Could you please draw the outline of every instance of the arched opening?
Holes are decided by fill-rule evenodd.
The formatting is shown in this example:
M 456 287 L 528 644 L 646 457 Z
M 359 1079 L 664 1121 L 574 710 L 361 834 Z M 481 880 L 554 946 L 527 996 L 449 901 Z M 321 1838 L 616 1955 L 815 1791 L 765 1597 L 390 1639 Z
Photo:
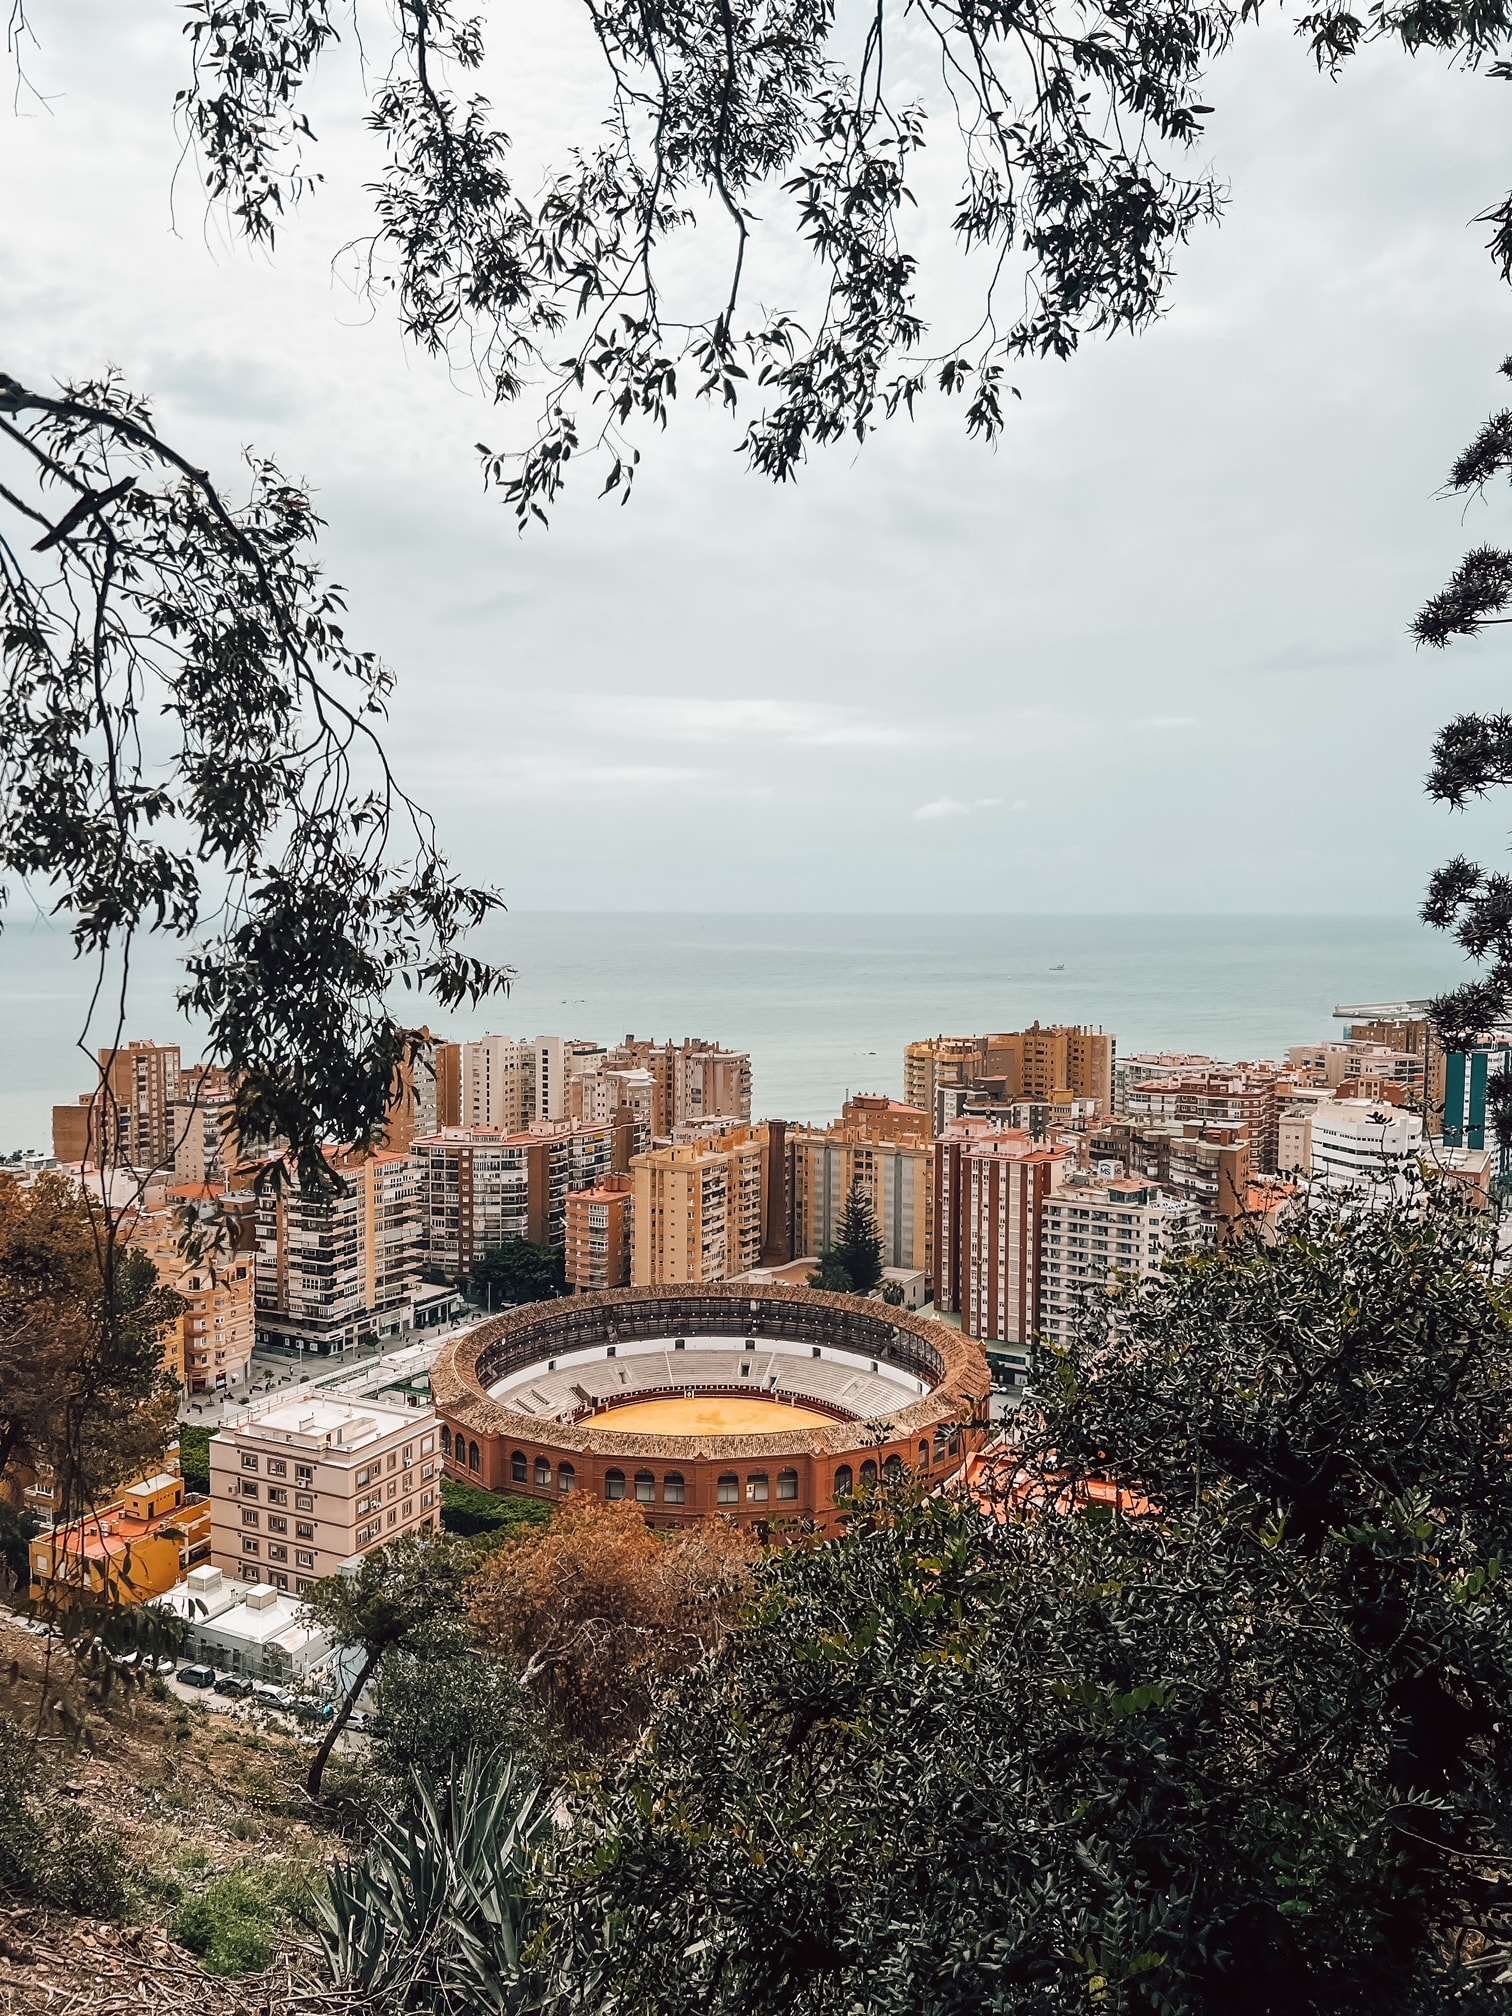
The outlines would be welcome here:
M 722 1505 L 739 1503 L 739 1478 L 733 1473 L 725 1473 L 719 1477 L 717 1485 L 717 1502 Z
M 443 1456 L 449 1460 L 451 1454 L 451 1434 L 449 1428 L 443 1424 L 440 1433 L 441 1445 Z
M 560 1494 L 568 1496 L 575 1488 L 575 1467 L 571 1462 L 564 1461 L 558 1464 L 558 1489 Z
M 548 1459 L 543 1456 L 538 1456 L 535 1461 L 534 1472 L 534 1481 L 537 1489 L 549 1489 L 551 1482 L 551 1465 Z
M 635 1478 L 635 1496 L 638 1503 L 645 1504 L 654 1504 L 656 1500 L 656 1481 L 653 1473 L 647 1470 L 637 1471 Z
M 512 1455 L 511 1462 L 512 1481 L 522 1486 L 528 1482 L 528 1463 L 525 1451 L 515 1450 Z
M 470 1470 L 476 1473 L 481 1470 L 481 1463 L 479 1445 L 473 1440 L 468 1447 L 468 1466 Z
M 929 1469 L 930 1453 L 928 1439 L 919 1441 L 918 1450 L 918 1466 L 921 1471 Z
M 668 1504 L 684 1504 L 686 1499 L 685 1477 L 678 1473 L 667 1473 L 663 1483 L 663 1501 Z
M 833 1487 L 833 1495 L 836 1499 L 854 1495 L 854 1474 L 850 1465 L 842 1465 L 835 1472 Z
M 769 1497 L 769 1479 L 767 1473 L 759 1472 L 748 1475 L 746 1496 L 749 1502 L 766 1503 Z
M 618 1469 L 610 1469 L 605 1476 L 605 1499 L 613 1501 L 623 1500 L 626 1495 L 626 1480 L 624 1472 Z
M 878 1481 L 878 1468 L 876 1463 L 873 1459 L 868 1459 L 861 1464 L 860 1475 L 862 1488 L 875 1487 Z
M 900 1481 L 903 1473 L 903 1462 L 901 1456 L 895 1453 L 887 1458 L 884 1467 L 884 1475 L 889 1483 L 896 1483 Z
M 786 1468 L 778 1472 L 776 1496 L 779 1501 L 796 1501 L 798 1494 L 798 1472 L 792 1468 Z

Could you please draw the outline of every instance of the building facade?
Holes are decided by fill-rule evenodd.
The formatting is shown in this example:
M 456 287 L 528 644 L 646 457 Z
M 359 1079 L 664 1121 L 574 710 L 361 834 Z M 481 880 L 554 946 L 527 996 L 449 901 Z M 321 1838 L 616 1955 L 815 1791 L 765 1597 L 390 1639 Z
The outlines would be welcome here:
M 1155 1274 L 1168 1259 L 1204 1243 L 1205 1231 L 1199 1207 L 1146 1180 L 1119 1178 L 1103 1184 L 1070 1183 L 1044 1200 L 1041 1218 L 1039 1332 L 1051 1342 L 1069 1341 L 1089 1296 L 1116 1278 L 1137 1279 Z
M 168 1471 L 129 1483 L 106 1507 L 38 1534 L 28 1542 L 32 1601 L 58 1606 L 80 1597 L 134 1603 L 155 1598 L 173 1587 L 190 1569 L 208 1558 L 212 1544 L 211 1501 L 203 1494 L 188 1491 L 181 1477 Z
M 441 1512 L 438 1425 L 434 1411 L 368 1398 L 350 1403 L 318 1395 L 263 1404 L 223 1428 L 210 1441 L 211 1563 L 227 1577 L 299 1593 L 349 1560 L 407 1533 L 439 1528 Z
M 1041 1322 L 1040 1237 L 1045 1204 L 1063 1182 L 1071 1161 L 1067 1150 L 1035 1143 L 1022 1136 L 1005 1134 L 971 1144 L 962 1158 L 964 1182 L 959 1202 L 965 1216 L 960 1240 L 963 1258 L 962 1329 L 1016 1371 L 1027 1371 L 1029 1345 Z
M 423 1260 L 420 1184 L 410 1157 L 385 1149 L 365 1156 L 334 1149 L 327 1151 L 333 1171 L 343 1179 L 345 1190 L 328 1197 L 304 1197 L 292 1182 L 259 1193 L 256 1204 L 257 1248 L 256 1282 L 257 1328 L 260 1339 L 287 1347 L 327 1352 L 345 1350 L 370 1338 L 397 1334 L 414 1326 Z
M 787 1129 L 789 1253 L 815 1256 L 830 1250 L 838 1237 L 845 1201 L 853 1185 L 859 1186 L 872 1206 L 882 1244 L 884 1267 L 929 1273 L 932 1268 L 934 1204 L 934 1146 L 925 1112 L 877 1096 L 848 1100 L 839 1122 L 826 1129 Z
M 125 1222 L 127 1243 L 152 1261 L 161 1281 L 183 1299 L 185 1307 L 163 1340 L 168 1368 L 186 1393 L 201 1394 L 235 1385 L 245 1376 L 256 1339 L 256 1282 L 257 1264 L 255 1224 L 250 1212 L 230 1211 L 231 1250 L 212 1250 L 190 1261 L 183 1258 L 179 1208 L 214 1190 L 209 1184 L 174 1190 L 166 1209 L 129 1215 Z
M 466 1276 L 485 1254 L 516 1238 L 561 1248 L 566 1247 L 568 1199 L 573 1192 L 591 1189 L 628 1170 L 633 1156 L 649 1145 L 648 1129 L 623 1109 L 608 1121 L 537 1121 L 513 1134 L 485 1127 L 446 1129 L 413 1142 L 411 1155 L 419 1187 L 425 1265 L 453 1277 Z
M 632 1283 L 637 1286 L 724 1281 L 760 1265 L 766 1241 L 769 1135 L 766 1127 L 735 1126 L 694 1140 L 656 1148 L 633 1159 Z
M 608 1174 L 597 1185 L 572 1192 L 566 1198 L 565 1273 L 568 1286 L 578 1293 L 629 1285 L 631 1277 L 631 1232 L 634 1179 L 628 1174 Z

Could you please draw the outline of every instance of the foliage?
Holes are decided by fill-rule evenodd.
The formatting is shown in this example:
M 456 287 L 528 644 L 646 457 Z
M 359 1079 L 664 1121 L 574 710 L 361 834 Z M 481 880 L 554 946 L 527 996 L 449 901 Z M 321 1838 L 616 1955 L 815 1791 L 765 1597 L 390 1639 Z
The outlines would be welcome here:
M 465 1542 L 444 1534 L 410 1533 L 366 1555 L 355 1575 L 338 1574 L 314 1583 L 304 1599 L 309 1614 L 337 1646 L 357 1655 L 358 1668 L 313 1758 L 307 1780 L 309 1795 L 317 1798 L 326 1762 L 362 1691 L 389 1653 L 402 1652 L 426 1659 L 453 1658 L 466 1647 L 461 1594 L 471 1556 Z
M 442 1524 L 446 1532 L 474 1538 L 500 1538 L 522 1527 L 548 1524 L 552 1515 L 550 1507 L 538 1500 L 496 1493 L 448 1477 L 441 1482 Z
M 415 1055 L 422 1035 L 394 1019 L 385 999 L 396 987 L 424 988 L 447 1006 L 478 1000 L 506 977 L 461 953 L 460 938 L 496 906 L 493 895 L 453 882 L 424 818 L 396 786 L 377 736 L 391 675 L 345 640 L 340 591 L 323 580 L 313 552 L 318 521 L 307 494 L 268 461 L 250 458 L 247 501 L 235 506 L 156 433 L 149 408 L 113 376 L 42 395 L 0 374 L 0 446 L 12 468 L 0 493 L 13 530 L 0 541 L 0 870 L 42 888 L 72 921 L 76 950 L 125 982 L 132 938 L 141 931 L 210 935 L 189 952 L 183 1003 L 207 1025 L 210 1056 L 233 1072 L 233 1128 L 244 1145 L 283 1140 L 306 1188 L 330 1187 L 322 1142 L 380 1140 L 398 1070 Z M 411 859 L 395 863 L 390 845 L 398 817 L 407 821 Z M 32 543 L 23 563 L 15 536 Z
M 666 1680 L 696 1663 L 724 1640 L 743 1602 L 757 1546 L 745 1531 L 723 1521 L 658 1534 L 630 1502 L 606 1503 L 588 1494 L 573 1494 L 543 1529 L 520 1533 L 495 1550 L 468 1586 L 468 1614 L 477 1639 L 489 1651 L 518 1661 L 522 1685 L 539 1699 L 567 1740 L 593 1750 L 611 1748 L 637 1736 Z
M 217 1430 L 199 1425 L 180 1424 L 178 1431 L 180 1468 L 186 1488 L 206 1495 L 210 1488 L 209 1445 Z
M 415 1771 L 401 1814 L 379 1816 L 361 1854 L 334 1869 L 319 1917 L 319 1939 L 331 1981 L 360 1995 L 362 2006 L 381 2012 L 426 2011 L 428 2016 L 476 2016 L 480 2010 L 510 2016 L 539 2007 L 539 1979 L 532 1945 L 538 1917 L 529 1882 L 533 1861 L 550 1832 L 550 1813 L 530 1774 L 514 1760 L 475 1748 L 439 1781 Z
M 164 1369 L 161 1336 L 183 1306 L 177 1296 L 159 1286 L 153 1264 L 139 1253 L 114 1249 L 104 1214 L 62 1172 L 44 1171 L 28 1189 L 8 1174 L 0 1174 L 0 1473 L 9 1479 L 51 1466 L 58 1511 L 69 1516 L 102 1501 L 116 1485 L 158 1465 L 171 1434 L 178 1396 Z
M 883 1273 L 883 1249 L 870 1196 L 859 1183 L 851 1184 L 842 1211 L 839 1236 L 833 1248 L 821 1255 L 818 1269 L 809 1278 L 809 1286 L 834 1292 L 867 1295 L 877 1288 Z
M 521 1304 L 555 1297 L 565 1292 L 565 1257 L 561 1250 L 546 1244 L 513 1237 L 482 1255 L 471 1269 L 470 1286 L 475 1295 L 491 1290 L 490 1300 L 496 1306 L 512 1303 Z
M 9 1716 L 0 1715 L 0 1896 L 48 1905 L 101 1918 L 119 1917 L 126 1904 L 121 1843 L 113 1830 L 99 1826 L 87 1809 L 74 1804 L 61 1794 L 61 1771 Z
M 376 1690 L 376 1711 L 371 1723 L 367 1767 L 387 1811 L 406 1793 L 412 1772 L 430 1784 L 444 1783 L 469 1748 L 532 1763 L 538 1750 L 537 1714 L 523 1694 L 515 1673 L 500 1661 L 470 1652 L 450 1657 L 423 1658 L 403 1653 L 391 1654 L 382 1664 Z
M 28 1542 L 43 1526 L 35 1511 L 21 1509 L 0 1498 L 0 1587 L 23 1590 L 28 1584 L 30 1572 Z
M 170 1927 L 175 1940 L 200 1957 L 208 1973 L 229 1977 L 263 1970 L 272 1959 L 281 1927 L 290 1919 L 308 1915 L 313 1898 L 309 1881 L 304 1872 L 279 1868 L 276 1864 L 246 1862 L 215 1877 L 199 1892 L 180 1904 Z
M 742 447 L 754 469 L 790 480 L 811 447 L 866 432 L 932 393 L 963 399 L 967 432 L 990 441 L 1001 432 L 1017 359 L 1071 353 L 1086 335 L 1140 328 L 1162 308 L 1178 247 L 1222 206 L 1220 181 L 1202 157 L 1207 74 L 1258 5 L 1212 0 L 964 8 L 955 0 L 885 0 L 853 17 L 813 0 L 680 0 L 663 8 L 595 7 L 589 17 L 605 58 L 609 105 L 527 197 L 516 183 L 508 137 L 476 83 L 485 59 L 485 22 L 443 0 L 399 0 L 391 43 L 373 65 L 369 123 L 386 151 L 371 236 L 351 248 L 357 285 L 396 303 L 404 330 L 423 349 L 475 370 L 500 402 L 532 394 L 534 430 L 520 453 L 480 451 L 521 522 L 544 516 L 574 461 L 593 454 L 608 466 L 602 494 L 628 495 L 645 432 L 664 427 L 679 392 L 748 412 Z M 177 110 L 231 228 L 270 246 L 289 207 L 315 182 L 302 89 L 339 30 L 332 0 L 292 0 L 275 11 L 248 0 L 191 0 L 192 76 Z M 1368 42 L 1438 50 L 1500 76 L 1508 39 L 1507 0 L 1427 9 L 1404 0 L 1357 14 L 1342 0 L 1326 0 L 1297 21 L 1320 66 L 1335 72 Z M 973 287 L 965 323 L 929 344 L 908 217 L 946 221 Z M 928 128 L 915 26 L 940 64 L 944 144 L 956 164 L 932 184 L 916 174 Z M 688 239 L 699 229 L 718 235 L 713 289 L 688 291 Z M 792 294 L 796 247 L 810 254 L 812 304 Z M 1512 200 L 1490 214 L 1499 254 L 1512 242 Z
M 1278 1242 L 1213 1254 L 1102 1302 L 1071 1346 L 1039 1357 L 1040 1402 L 1004 1459 L 996 1498 L 886 1496 L 839 1541 L 773 1557 L 747 1628 L 684 1682 L 553 1874 L 550 1906 L 565 2001 L 626 2012 L 867 2012 L 1283 2016 L 1426 2016 L 1505 2007 L 1505 1871 L 1512 1855 L 1512 1596 L 1502 1567 L 1512 1548 L 1512 1481 L 1503 1458 L 1512 1343 L 1483 1228 L 1441 1205 L 1335 1225 L 1313 1217 Z M 1119 1518 L 1089 1502 L 1093 1479 L 1124 1482 L 1141 1516 Z
M 905 1296 L 902 1284 L 896 1281 L 883 1282 L 880 1292 L 880 1299 L 889 1306 L 902 1307 L 905 1301 Z

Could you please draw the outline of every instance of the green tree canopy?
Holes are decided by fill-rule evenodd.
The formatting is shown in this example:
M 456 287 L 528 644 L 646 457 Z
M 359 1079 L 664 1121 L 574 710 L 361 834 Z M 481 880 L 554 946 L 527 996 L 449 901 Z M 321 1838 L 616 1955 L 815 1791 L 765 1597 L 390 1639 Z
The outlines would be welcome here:
M 526 1303 L 558 1296 L 565 1291 L 565 1255 L 555 1246 L 515 1237 L 484 1253 L 473 1267 L 470 1279 L 473 1291 L 488 1293 L 496 1306 L 508 1303 Z
M 1512 1479 L 1505 1458 L 1512 1343 L 1485 1225 L 1438 1205 L 1335 1224 L 1308 1218 L 1277 1243 L 1210 1255 L 1096 1307 L 1073 1345 L 1038 1358 L 1039 1389 L 993 1494 L 884 1501 L 836 1543 L 774 1557 L 751 1626 L 680 1691 L 558 1872 L 563 1992 L 627 2012 L 755 2011 L 1125 2016 L 1353 2016 L 1502 2010 L 1508 1917 L 1502 1874 L 1512 1862 L 1512 1597 L 1502 1566 L 1512 1548 Z M 1117 1516 L 1095 1499 L 1112 1477 L 1139 1516 Z

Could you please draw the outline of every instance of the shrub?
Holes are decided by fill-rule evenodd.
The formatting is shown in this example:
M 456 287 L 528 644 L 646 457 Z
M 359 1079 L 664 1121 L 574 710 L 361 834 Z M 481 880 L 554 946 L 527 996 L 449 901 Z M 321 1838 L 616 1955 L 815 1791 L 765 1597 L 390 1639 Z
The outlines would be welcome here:
M 208 1427 L 180 1424 L 178 1431 L 180 1468 L 187 1489 L 207 1494 L 210 1488 L 209 1443 L 217 1431 Z
M 69 1803 L 59 1788 L 59 1773 L 11 1719 L 0 1716 L 0 1893 L 100 1918 L 119 1917 L 126 1903 L 121 1844 L 115 1830 L 101 1827 L 87 1809 Z
M 282 1925 L 309 1907 L 310 1885 L 303 1872 L 280 1869 L 274 1865 L 245 1863 L 213 1879 L 202 1891 L 182 1904 L 169 1927 L 175 1940 L 200 1957 L 207 1972 L 228 1977 L 261 1970 L 271 1962 Z
M 476 1486 L 450 1479 L 442 1479 L 442 1522 L 444 1530 L 466 1537 L 494 1538 L 507 1536 L 515 1530 L 545 1525 L 551 1518 L 551 1508 L 537 1500 L 496 1494 Z
M 495 1660 L 473 1653 L 447 1658 L 423 1658 L 408 1654 L 392 1654 L 381 1669 L 368 1765 L 369 1778 L 377 1781 L 368 1795 L 390 1802 L 405 1795 L 412 1772 L 439 1783 L 468 1748 L 534 1758 L 538 1748 L 535 1711 L 524 1697 L 514 1673 Z

